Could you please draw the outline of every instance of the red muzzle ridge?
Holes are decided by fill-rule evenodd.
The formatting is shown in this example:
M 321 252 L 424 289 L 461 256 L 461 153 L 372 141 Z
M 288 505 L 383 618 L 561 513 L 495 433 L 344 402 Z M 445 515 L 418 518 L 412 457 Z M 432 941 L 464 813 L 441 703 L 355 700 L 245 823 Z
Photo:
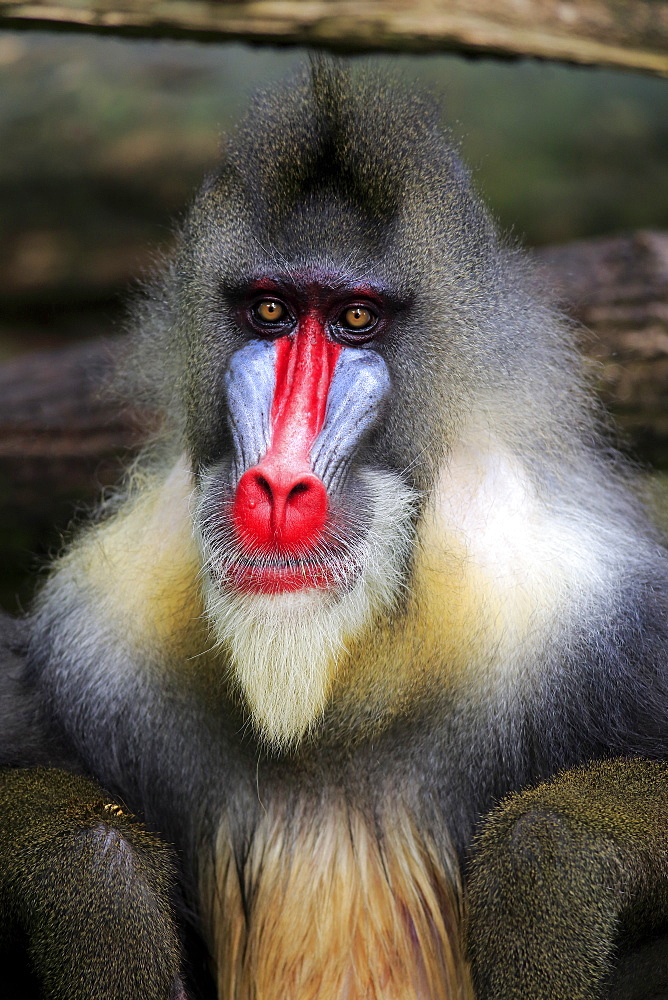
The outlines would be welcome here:
M 268 451 L 258 464 L 245 472 L 238 483 L 232 513 L 234 525 L 243 546 L 248 552 L 272 555 L 306 555 L 321 537 L 327 519 L 328 499 L 326 487 L 311 467 L 310 450 L 324 423 L 328 394 L 341 346 L 329 341 L 320 322 L 310 317 L 301 322 L 293 337 L 281 337 L 276 342 L 275 385 L 271 411 L 271 439 Z

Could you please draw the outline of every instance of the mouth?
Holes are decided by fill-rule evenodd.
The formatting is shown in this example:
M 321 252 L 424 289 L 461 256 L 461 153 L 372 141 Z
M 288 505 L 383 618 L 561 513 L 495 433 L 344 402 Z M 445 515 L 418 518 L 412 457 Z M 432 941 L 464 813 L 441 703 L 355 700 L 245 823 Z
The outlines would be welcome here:
M 276 595 L 312 592 L 341 596 L 352 588 L 365 571 L 366 553 L 365 541 L 369 527 L 368 504 L 358 498 L 355 518 L 353 523 L 345 505 L 338 504 L 329 511 L 328 520 L 316 543 L 302 537 L 294 541 L 278 538 L 264 544 L 238 530 L 233 518 L 228 469 L 224 468 L 204 485 L 195 522 L 205 564 L 212 581 L 219 590 L 240 595 Z
M 238 592 L 254 594 L 276 594 L 296 592 L 312 589 L 332 591 L 338 590 L 353 579 L 357 573 L 357 568 L 352 560 L 331 559 L 327 562 L 313 559 L 273 557 L 269 559 L 238 557 L 226 567 L 222 576 L 222 582 Z

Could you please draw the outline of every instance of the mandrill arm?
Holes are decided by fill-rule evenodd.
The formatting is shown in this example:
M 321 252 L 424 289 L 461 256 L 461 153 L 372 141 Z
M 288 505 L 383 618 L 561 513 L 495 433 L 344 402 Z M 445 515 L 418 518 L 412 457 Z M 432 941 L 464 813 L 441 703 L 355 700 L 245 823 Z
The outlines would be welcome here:
M 488 818 L 477 841 L 470 873 L 469 892 L 468 940 L 477 1000 L 636 1000 L 668 997 L 668 764 L 632 759 L 598 763 L 568 771 L 528 792 L 512 795 Z M 623 967 L 629 966 L 627 983 Z M 641 961 L 647 967 L 639 974 Z
M 0 946 L 3 968 L 0 992 L 8 1000 L 31 997 L 30 984 L 36 978 L 36 995 L 57 1000 L 183 1000 L 187 998 L 180 978 L 180 947 L 171 917 L 169 897 L 173 874 L 169 850 L 106 799 L 100 786 L 88 779 L 54 769 L 41 768 L 0 771 Z M 27 955 L 14 964 L 25 947 Z

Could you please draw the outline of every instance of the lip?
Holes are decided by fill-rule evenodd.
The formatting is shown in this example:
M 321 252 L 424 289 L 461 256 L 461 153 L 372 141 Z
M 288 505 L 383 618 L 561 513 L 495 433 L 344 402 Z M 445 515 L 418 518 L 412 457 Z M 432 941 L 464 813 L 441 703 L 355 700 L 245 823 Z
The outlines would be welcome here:
M 340 583 L 340 573 L 336 573 L 333 567 L 323 563 L 311 563 L 304 561 L 288 562 L 282 565 L 269 564 L 261 562 L 236 561 L 228 567 L 225 574 L 227 583 L 235 589 L 243 593 L 272 594 L 295 592 L 309 589 L 334 590 Z

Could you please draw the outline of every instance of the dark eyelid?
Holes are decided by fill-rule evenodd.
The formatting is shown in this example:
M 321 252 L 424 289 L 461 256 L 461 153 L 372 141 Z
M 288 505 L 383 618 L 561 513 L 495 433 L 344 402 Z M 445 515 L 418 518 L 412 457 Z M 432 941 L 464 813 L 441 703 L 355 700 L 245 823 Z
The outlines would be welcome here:
M 383 330 L 385 317 L 383 308 L 376 303 L 362 298 L 346 301 L 337 312 L 331 327 L 331 335 L 339 342 L 349 346 L 362 346 L 375 340 Z M 344 319 L 346 312 L 357 307 L 361 308 L 369 312 L 371 318 L 368 324 L 362 327 L 352 327 Z
M 273 294 L 271 290 L 258 289 L 252 298 L 248 298 L 246 302 L 239 305 L 238 310 L 238 316 L 242 323 L 248 330 L 261 337 L 275 338 L 289 332 L 294 328 L 295 322 L 294 313 L 282 296 Z M 279 318 L 273 319 L 264 319 L 258 312 L 258 308 L 264 302 L 275 302 L 283 308 L 283 315 Z

